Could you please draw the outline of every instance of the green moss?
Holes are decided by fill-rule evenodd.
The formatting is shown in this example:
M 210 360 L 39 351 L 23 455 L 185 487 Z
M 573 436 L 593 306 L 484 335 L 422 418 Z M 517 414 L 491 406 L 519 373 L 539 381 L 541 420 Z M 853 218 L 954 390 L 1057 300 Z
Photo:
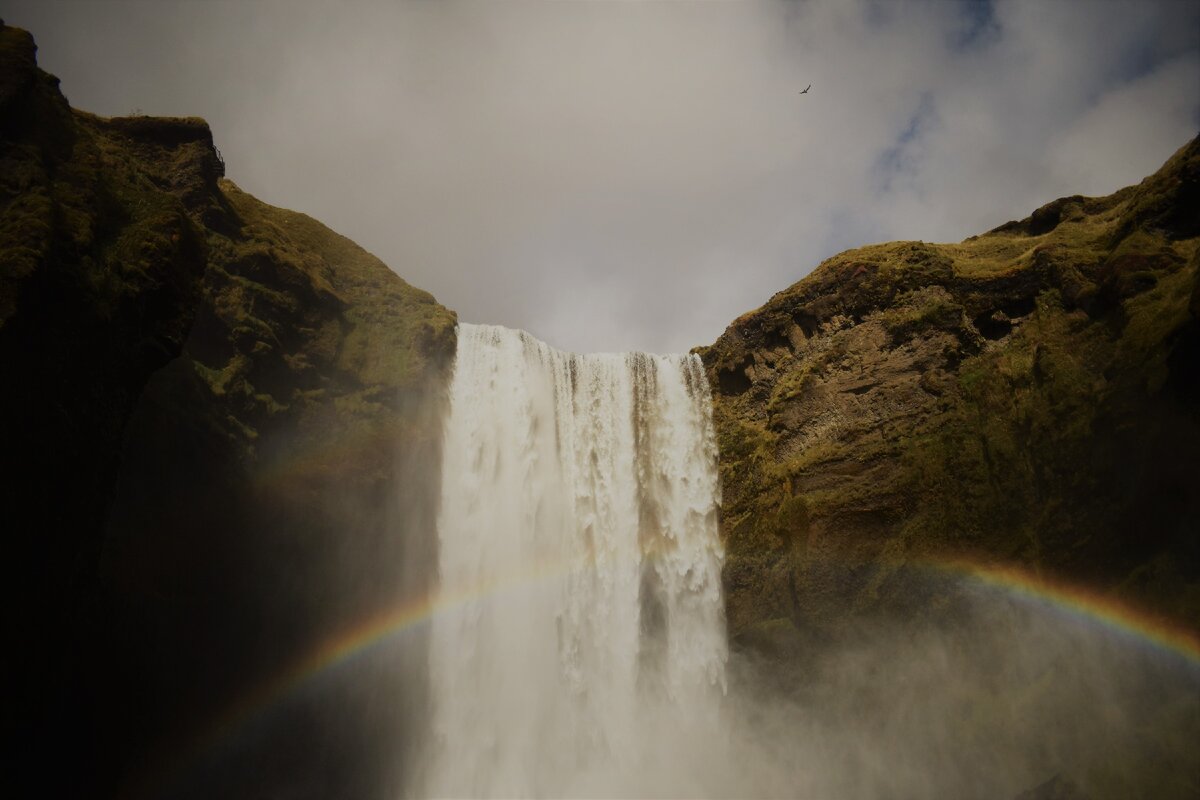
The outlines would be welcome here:
M 822 464 L 846 458 L 852 454 L 844 443 L 833 441 L 821 441 L 805 448 L 798 456 L 786 461 L 786 468 L 789 475 L 795 476 L 818 470 Z
M 767 405 L 767 413 L 772 418 L 776 417 L 785 406 L 802 395 L 814 385 L 816 375 L 822 371 L 824 365 L 818 362 L 807 361 L 799 368 L 785 371 L 782 378 L 776 382 Z
M 780 539 L 788 543 L 797 542 L 803 549 L 809 529 L 810 521 L 809 501 L 803 496 L 792 496 L 783 500 L 776 515 L 776 532 Z
M 954 329 L 963 325 L 963 307 L 943 290 L 925 288 L 920 290 L 905 293 L 896 298 L 893 304 L 881 313 L 881 322 L 895 341 L 902 341 L 930 328 Z
M 1191 266 L 1160 278 L 1152 289 L 1125 302 L 1124 310 L 1127 321 L 1115 356 L 1123 367 L 1131 369 L 1140 366 L 1147 371 L 1147 389 L 1152 393 L 1157 392 L 1166 381 L 1168 371 L 1166 361 L 1170 351 L 1169 344 L 1173 335 L 1192 321 L 1189 306 L 1196 277 L 1195 266 Z
M 736 575 L 729 596 L 732 630 L 780 618 L 775 604 L 781 572 L 789 575 L 795 595 L 791 618 L 819 626 L 901 601 L 908 565 L 961 557 L 1003 562 L 1088 584 L 1181 621 L 1200 617 L 1200 584 L 1195 580 L 1193 520 L 1200 512 L 1190 487 L 1200 463 L 1194 368 L 1200 321 L 1200 230 L 1185 174 L 1200 158 L 1198 139 L 1142 184 L 1104 198 L 1069 197 L 1046 205 L 1029 218 L 950 246 L 907 242 L 873 245 L 837 255 L 756 311 L 743 315 L 710 347 L 698 349 L 710 372 L 721 455 L 723 533 Z M 847 578 L 836 563 L 871 565 Z M 744 382 L 739 377 L 748 364 L 768 364 Z M 792 325 L 802 325 L 806 339 L 793 342 Z M 862 414 L 881 422 L 869 426 L 855 421 Z
M 270 264 L 270 273 L 291 275 L 290 281 L 301 290 L 301 296 L 339 310 L 340 324 L 314 319 L 305 343 L 313 364 L 334 362 L 341 372 L 354 375 L 366 385 L 413 386 L 447 357 L 456 321 L 453 313 L 438 305 L 428 293 L 411 287 L 364 250 L 305 215 L 264 205 L 247 195 L 227 180 L 222 185 L 224 193 L 241 220 L 248 243 L 235 249 L 234 260 L 239 263 Z M 277 296 L 258 292 L 280 309 L 295 310 Z

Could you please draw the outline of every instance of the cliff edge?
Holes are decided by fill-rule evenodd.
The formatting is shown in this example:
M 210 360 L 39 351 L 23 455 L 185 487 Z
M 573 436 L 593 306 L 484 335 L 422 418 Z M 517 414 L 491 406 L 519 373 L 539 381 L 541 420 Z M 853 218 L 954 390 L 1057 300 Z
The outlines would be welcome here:
M 714 345 L 699 349 L 714 389 L 723 488 L 722 531 L 727 550 L 725 578 L 730 635 L 745 645 L 777 653 L 851 628 L 869 616 L 933 614 L 947 599 L 924 578 L 964 568 L 1019 569 L 1047 581 L 1068 581 L 1194 632 L 1200 610 L 1200 498 L 1194 479 L 1200 471 L 1200 139 L 1195 139 L 1140 184 L 1101 198 L 1065 197 L 961 244 L 897 242 L 849 250 L 825 261 L 812 274 L 732 323 Z
M 338 740 L 301 726 L 285 735 L 259 735 L 241 766 L 249 773 L 208 776 L 194 764 L 177 776 L 165 769 L 220 709 L 262 681 L 291 667 L 336 632 L 398 600 L 406 555 L 397 541 L 424 546 L 438 474 L 437 401 L 453 354 L 455 316 L 367 252 L 308 217 L 261 203 L 227 180 L 208 125 L 198 118 L 100 117 L 70 108 L 54 77 L 38 69 L 32 36 L 0 22 L 0 358 L 7 376 L 0 398 L 6 433 L 1 502 L 6 515 L 5 623 L 14 656 L 5 663 L 14 700 L 5 721 L 4 774 L 37 796 L 88 796 L 161 791 L 182 777 L 200 797 L 260 786 L 367 785 L 374 740 L 385 746 L 398 734 L 363 709 L 368 698 L 345 690 L 323 721 L 345 724 Z M 164 786 L 142 786 L 153 774 Z

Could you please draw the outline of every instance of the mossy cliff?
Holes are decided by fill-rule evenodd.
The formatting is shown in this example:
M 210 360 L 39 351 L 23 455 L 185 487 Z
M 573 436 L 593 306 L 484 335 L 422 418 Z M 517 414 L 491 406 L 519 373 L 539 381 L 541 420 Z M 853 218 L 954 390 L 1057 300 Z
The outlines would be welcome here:
M 263 204 L 227 181 L 207 124 L 201 119 L 103 118 L 71 109 L 53 77 L 38 69 L 31 35 L 0 23 L 0 360 L 6 373 L 0 411 L 5 421 L 3 503 L 7 521 L 5 624 L 12 656 L 6 663 L 13 702 L 5 723 L 4 772 L 44 796 L 104 796 L 159 772 L 225 703 L 299 659 L 330 634 L 395 600 L 404 586 L 402 541 L 422 548 L 438 474 L 435 406 L 453 353 L 455 316 L 357 246 L 306 216 Z M 348 755 L 328 753 L 330 740 L 291 720 L 298 728 L 283 750 L 247 755 L 237 787 L 302 785 L 319 797 L 322 779 L 344 790 L 373 750 L 361 741 L 396 733 L 354 725 L 338 732 Z M 218 796 L 223 784 L 203 785 L 192 764 L 184 774 L 197 796 Z M 349 715 L 366 697 L 339 696 Z
M 858 248 L 830 258 L 807 277 L 733 323 L 713 346 L 699 349 L 714 387 L 723 492 L 722 531 L 727 553 L 725 579 L 730 633 L 741 644 L 779 654 L 813 638 L 836 636 L 872 615 L 933 613 L 945 599 L 922 578 L 953 561 L 1021 567 L 1053 581 L 1066 579 L 1193 629 L 1200 618 L 1200 359 L 1200 143 L 1197 138 L 1142 183 L 1102 198 L 1066 197 L 1038 209 L 1030 217 L 956 244 L 901 242 Z

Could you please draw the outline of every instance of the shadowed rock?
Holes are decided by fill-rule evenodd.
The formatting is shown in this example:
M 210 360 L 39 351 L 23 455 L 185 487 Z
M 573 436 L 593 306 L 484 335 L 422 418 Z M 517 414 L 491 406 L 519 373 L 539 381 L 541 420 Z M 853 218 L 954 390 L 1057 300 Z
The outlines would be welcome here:
M 1044 783 L 1017 795 L 1013 800 L 1089 800 L 1088 796 L 1071 781 L 1057 775 Z

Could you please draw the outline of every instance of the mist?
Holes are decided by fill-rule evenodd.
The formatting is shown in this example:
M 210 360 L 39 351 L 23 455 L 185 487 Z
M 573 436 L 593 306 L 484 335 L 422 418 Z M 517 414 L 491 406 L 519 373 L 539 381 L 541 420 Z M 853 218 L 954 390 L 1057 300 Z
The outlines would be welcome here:
M 896 621 L 868 623 L 837 641 L 813 642 L 783 665 L 735 647 L 727 667 L 730 684 L 715 728 L 675 725 L 669 697 L 646 697 L 658 724 L 629 734 L 645 751 L 633 771 L 609 773 L 597 787 L 570 796 L 883 799 L 888 798 L 1184 798 L 1193 796 L 1200 777 L 1200 757 L 1192 746 L 1200 732 L 1200 671 L 1194 661 L 1093 623 L 1084 625 L 1047 603 L 1010 597 L 1001 591 L 941 580 L 941 587 L 957 594 L 956 623 Z
M 731 661 L 732 686 L 729 697 L 731 762 L 742 769 L 723 794 L 738 796 L 737 784 L 750 789 L 741 796 L 858 798 L 941 797 L 983 798 L 1050 797 L 1123 798 L 1188 797 L 1196 791 L 1200 761 L 1191 744 L 1200 732 L 1200 667 L 1183 655 L 1158 649 L 1140 638 L 1071 616 L 1048 602 L 1020 598 L 966 581 L 934 580 L 955 597 L 953 613 L 939 619 L 868 622 L 835 642 L 814 643 L 793 656 L 786 674 L 743 653 Z
M 856 615 L 841 628 L 819 632 L 778 619 L 774 636 L 766 629 L 728 641 L 721 593 L 716 441 L 699 360 L 626 355 L 581 357 L 555 351 L 522 332 L 489 326 L 461 326 L 447 418 L 438 538 L 434 612 L 429 619 L 428 704 L 405 725 L 416 750 L 394 791 L 403 796 L 695 797 L 878 800 L 889 798 L 1185 798 L 1200 786 L 1200 665 L 1192 655 L 1061 601 L 937 570 L 905 569 L 916 612 L 896 608 Z

